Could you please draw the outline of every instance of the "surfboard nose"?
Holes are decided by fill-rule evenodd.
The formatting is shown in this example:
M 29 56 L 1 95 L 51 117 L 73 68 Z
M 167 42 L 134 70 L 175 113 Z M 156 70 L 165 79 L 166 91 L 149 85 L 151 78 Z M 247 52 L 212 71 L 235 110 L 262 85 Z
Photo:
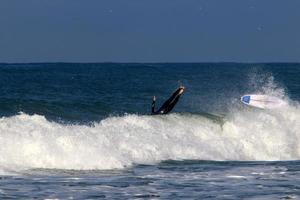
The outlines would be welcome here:
M 250 96 L 248 95 L 243 96 L 241 97 L 241 101 L 245 103 L 249 103 L 250 101 Z

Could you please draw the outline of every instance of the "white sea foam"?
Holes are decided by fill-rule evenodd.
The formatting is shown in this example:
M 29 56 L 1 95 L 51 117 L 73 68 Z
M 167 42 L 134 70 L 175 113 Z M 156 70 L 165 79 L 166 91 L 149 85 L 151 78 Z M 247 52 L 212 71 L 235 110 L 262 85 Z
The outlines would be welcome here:
M 147 116 L 129 115 L 121 117 L 110 117 L 92 126 L 80 125 L 66 125 L 48 121 L 43 116 L 22 114 L 10 117 L 4 117 L 0 119 L 0 172 L 6 169 L 15 170 L 15 171 L 36 168 L 77 169 L 111 169 L 128 167 L 134 164 L 149 164 L 170 159 L 233 160 L 300 160 L 300 108 L 296 105 L 290 105 L 280 110 L 268 111 L 253 109 L 241 109 L 233 111 L 224 120 L 223 124 L 199 115 L 189 115 L 173 114 L 166 116 Z

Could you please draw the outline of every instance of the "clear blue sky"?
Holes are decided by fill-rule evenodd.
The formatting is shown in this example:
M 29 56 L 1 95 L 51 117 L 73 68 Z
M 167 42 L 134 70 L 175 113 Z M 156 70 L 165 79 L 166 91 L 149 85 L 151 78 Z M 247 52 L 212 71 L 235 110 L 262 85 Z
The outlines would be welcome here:
M 226 61 L 249 62 L 300 62 L 300 0 L 0 0 L 0 62 L 142 62 L 213 62 Z

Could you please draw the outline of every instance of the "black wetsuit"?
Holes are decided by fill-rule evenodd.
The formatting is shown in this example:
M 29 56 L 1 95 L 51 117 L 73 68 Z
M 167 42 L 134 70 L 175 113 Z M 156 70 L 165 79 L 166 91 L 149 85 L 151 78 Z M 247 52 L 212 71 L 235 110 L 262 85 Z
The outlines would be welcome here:
M 159 110 L 155 111 L 155 98 L 153 99 L 152 104 L 152 115 L 161 114 L 166 114 L 170 112 L 174 107 L 177 103 L 179 99 L 183 92 L 183 88 L 181 87 L 177 89 L 167 101 L 163 104 Z

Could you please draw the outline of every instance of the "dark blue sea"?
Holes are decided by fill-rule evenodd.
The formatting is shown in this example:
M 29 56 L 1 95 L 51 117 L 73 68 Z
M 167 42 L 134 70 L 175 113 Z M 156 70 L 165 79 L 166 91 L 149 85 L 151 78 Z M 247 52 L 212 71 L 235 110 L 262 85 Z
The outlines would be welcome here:
M 259 64 L 219 63 L 161 63 L 153 64 L 121 63 L 40 63 L 38 64 L 0 64 L 0 199 L 300 199 L 300 64 L 286 63 Z M 285 106 L 275 109 L 260 109 L 241 104 L 240 97 L 245 94 L 263 94 L 278 97 L 286 102 Z M 170 115 L 150 115 L 152 96 L 156 95 L 159 106 L 182 84 L 187 89 Z

